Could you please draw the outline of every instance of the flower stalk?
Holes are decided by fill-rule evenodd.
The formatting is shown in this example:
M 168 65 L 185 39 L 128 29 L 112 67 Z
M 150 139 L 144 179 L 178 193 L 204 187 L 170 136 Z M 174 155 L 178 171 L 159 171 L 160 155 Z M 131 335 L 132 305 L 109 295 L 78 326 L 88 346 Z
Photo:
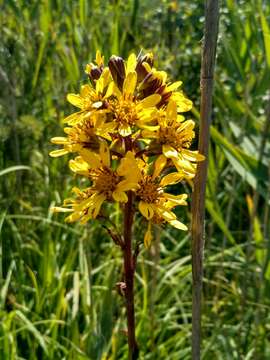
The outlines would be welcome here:
M 135 333 L 135 321 L 134 298 L 134 284 L 135 264 L 135 260 L 133 255 L 132 246 L 132 227 L 134 215 L 133 210 L 133 195 L 131 191 L 128 194 L 128 201 L 125 205 L 124 212 L 124 241 L 123 250 L 124 262 L 125 284 L 125 289 L 126 311 L 127 316 L 128 336 L 129 360 L 134 360 L 138 359 L 139 351 L 136 340 Z
M 63 206 L 51 208 L 55 212 L 69 213 L 65 220 L 71 223 L 77 221 L 83 224 L 96 220 L 105 221 L 104 227 L 116 245 L 120 246 L 123 252 L 124 282 L 119 284 L 121 292 L 125 297 L 128 334 L 129 360 L 138 360 L 139 350 L 135 335 L 134 276 L 140 245 L 142 241 L 147 249 L 151 246 L 153 225 L 163 226 L 167 223 L 180 230 L 187 230 L 187 226 L 178 220 L 173 210 L 177 206 L 187 205 L 187 194 L 166 193 L 166 188 L 185 181 L 189 183 L 195 175 L 198 162 L 205 158 L 195 150 L 190 150 L 194 136 L 194 120 L 186 120 L 183 114 L 192 108 L 192 103 L 178 88 L 182 85 L 180 81 L 173 83 L 167 81 L 167 74 L 154 68 L 153 54 L 138 55 L 131 54 L 126 61 L 118 56 L 112 56 L 106 67 L 103 56 L 97 51 L 95 62 L 87 65 L 85 70 L 89 78 L 89 82 L 81 86 L 80 94 L 68 94 L 67 100 L 80 110 L 63 119 L 68 124 L 64 129 L 65 137 L 60 136 L 52 138 L 51 142 L 62 146 L 62 148 L 51 151 L 52 158 L 76 152 L 77 156 L 69 161 L 69 167 L 77 175 L 83 177 L 84 188 L 72 187 L 73 196 L 64 200 Z M 116 202 L 123 211 L 123 233 L 121 237 L 108 208 Z M 138 236 L 135 245 L 132 241 L 132 227 L 135 215 L 145 229 L 144 239 Z

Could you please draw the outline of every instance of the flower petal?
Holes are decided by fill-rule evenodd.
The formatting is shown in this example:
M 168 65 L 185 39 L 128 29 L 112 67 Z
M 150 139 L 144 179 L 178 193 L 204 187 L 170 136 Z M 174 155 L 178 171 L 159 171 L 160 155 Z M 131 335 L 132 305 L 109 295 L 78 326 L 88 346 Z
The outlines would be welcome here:
M 182 172 L 173 172 L 175 173 L 171 173 L 165 176 L 161 179 L 160 184 L 163 187 L 175 184 L 183 180 L 184 176 Z
M 153 131 L 150 129 L 151 130 L 147 129 L 147 130 L 145 129 L 143 130 L 142 130 L 141 134 L 143 138 L 151 139 L 154 138 L 159 138 L 159 135 L 157 131 L 155 130 Z
M 179 133 L 185 130 L 188 131 L 192 132 L 192 130 L 193 130 L 195 126 L 195 122 L 192 120 L 187 120 L 183 122 L 182 123 L 177 130 L 178 134 Z
M 60 207 L 55 206 L 57 207 L 51 207 L 50 210 L 52 213 L 63 212 L 73 212 L 73 209 Z
M 104 98 L 108 98 L 113 95 L 114 91 L 114 82 L 110 82 L 110 84 L 109 84 L 105 95 Z
M 96 93 L 98 94 L 102 94 L 104 89 L 104 78 L 102 76 L 97 80 L 96 81 Z
M 83 112 L 79 111 L 79 112 L 74 113 L 70 115 L 65 118 L 64 119 L 63 121 L 69 125 L 73 126 L 74 125 L 81 121 L 83 116 Z
M 149 220 L 147 230 L 144 236 L 144 244 L 147 249 L 150 247 L 152 240 L 151 226 L 151 222 Z
M 123 191 L 115 190 L 112 194 L 113 199 L 118 202 L 122 202 L 126 203 L 128 200 L 127 194 Z
M 142 201 L 140 201 L 138 206 L 141 213 L 147 220 L 150 220 L 154 215 L 154 211 L 152 206 L 151 205 L 151 204 L 146 203 Z
M 128 97 L 134 93 L 137 81 L 137 75 L 135 71 L 131 72 L 129 72 L 126 77 L 124 81 L 123 88 L 123 94 Z
M 52 157 L 59 157 L 68 153 L 69 153 L 69 151 L 65 149 L 58 149 L 60 150 L 55 150 L 50 152 L 49 155 Z
M 176 215 L 171 211 L 165 207 L 163 206 L 158 206 L 158 204 L 155 208 L 158 213 L 162 218 L 168 222 L 172 220 L 176 219 Z
M 69 223 L 77 221 L 80 219 L 82 214 L 79 212 L 73 212 L 72 214 L 65 218 L 65 222 Z
M 172 147 L 173 146 L 167 145 L 163 145 L 162 147 L 162 151 L 164 155 L 168 158 L 178 158 L 178 154 L 177 150 Z
M 156 109 L 154 108 L 149 108 L 141 109 L 141 111 L 139 105 L 138 108 L 140 110 L 139 115 L 139 121 L 148 122 L 154 121 L 158 113 Z
M 188 229 L 188 227 L 186 225 L 175 219 L 176 220 L 173 220 L 169 221 L 169 224 L 178 229 L 181 230 L 187 231 Z
M 76 94 L 68 94 L 67 97 L 68 102 L 69 102 L 73 105 L 81 109 L 84 107 L 84 103 L 83 99 L 80 95 Z
M 117 184 L 117 191 L 122 191 L 120 192 L 125 191 L 134 190 L 138 187 L 138 183 L 134 182 L 134 181 L 132 182 L 129 180 L 126 179 L 121 181 Z M 131 175 L 130 178 L 132 180 L 133 180 Z
M 178 81 L 176 82 L 175 82 L 167 86 L 166 89 L 168 91 L 173 91 L 180 87 L 182 85 L 182 81 Z
M 102 142 L 101 141 L 100 148 L 100 156 L 102 161 L 105 166 L 110 167 L 110 153 L 109 148 L 107 144 L 108 143 Z
M 152 176 L 153 180 L 154 179 L 158 176 L 159 176 L 162 171 L 166 165 L 167 163 L 167 159 L 162 153 L 157 159 L 154 164 L 154 172 Z
M 61 144 L 63 145 L 69 143 L 69 140 L 65 137 L 52 137 L 50 141 L 55 144 Z
M 130 126 L 126 124 L 121 124 L 119 127 L 118 131 L 121 136 L 126 137 L 132 134 L 132 131 Z
M 134 72 L 135 70 L 135 69 L 137 62 L 136 55 L 133 53 L 128 57 L 126 69 L 127 75 L 130 72 Z
M 140 181 L 141 177 L 141 173 L 134 155 L 131 151 L 128 151 L 125 157 L 121 159 L 120 163 L 117 169 L 117 171 L 118 175 L 123 176 L 124 176 L 130 180 L 131 179 L 133 183 L 137 183 Z
M 103 194 L 97 194 L 97 195 L 92 197 L 93 203 L 91 211 L 92 215 L 93 218 L 95 219 L 99 213 L 102 205 L 106 198 L 107 197 Z
M 168 118 L 168 119 L 172 120 L 176 120 L 177 118 L 177 105 L 175 101 L 171 100 L 170 100 L 166 110 L 166 114 Z
M 183 158 L 189 161 L 193 161 L 194 162 L 199 161 L 203 161 L 205 160 L 205 156 L 201 154 L 196 151 L 194 151 L 183 149 L 182 152 Z
M 78 174 L 87 176 L 88 174 L 89 168 L 88 163 L 84 161 L 81 157 L 78 157 L 74 160 L 70 160 L 69 163 L 69 168 L 74 172 Z
M 171 96 L 171 99 L 175 101 L 177 104 L 178 113 L 179 112 L 186 112 L 190 110 L 192 110 L 191 109 L 193 105 L 192 101 L 191 101 L 185 97 L 182 93 L 178 92 L 173 92 Z
M 88 163 L 89 167 L 90 168 L 94 169 L 99 167 L 102 165 L 101 160 L 99 155 L 87 149 L 82 149 L 80 152 L 81 157 Z
M 139 103 L 140 107 L 147 108 L 156 106 L 160 101 L 161 100 L 161 96 L 158 94 L 153 94 L 145 98 Z
M 104 61 L 104 55 L 103 57 L 98 49 L 96 52 L 96 62 L 99 67 L 102 65 L 103 65 Z
M 196 170 L 196 164 L 190 162 L 186 160 L 181 157 L 176 158 L 174 157 L 173 156 L 172 160 L 175 166 L 180 173 L 181 173 L 184 171 L 188 172 L 190 175 L 195 176 Z
M 80 96 L 83 98 L 90 96 L 95 94 L 95 91 L 91 88 L 89 84 L 84 84 L 86 85 L 82 85 L 80 91 Z
M 147 125 L 143 122 L 140 121 L 136 122 L 136 124 L 139 128 L 154 132 L 155 131 L 159 130 L 160 126 L 159 128 L 159 125 Z
M 163 197 L 165 198 L 173 204 L 174 206 L 179 205 L 185 205 L 187 204 L 185 200 L 187 199 L 187 194 L 174 195 L 172 194 L 167 193 L 163 193 Z

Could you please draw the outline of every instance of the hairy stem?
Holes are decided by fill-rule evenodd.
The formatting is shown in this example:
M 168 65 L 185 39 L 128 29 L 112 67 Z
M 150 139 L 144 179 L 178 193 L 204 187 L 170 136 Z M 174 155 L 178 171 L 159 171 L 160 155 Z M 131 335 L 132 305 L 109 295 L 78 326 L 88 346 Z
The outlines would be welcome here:
M 201 92 L 200 123 L 199 152 L 205 156 L 206 160 L 198 164 L 197 172 L 194 183 L 194 190 L 192 198 L 192 269 L 193 283 L 192 306 L 192 360 L 200 360 L 201 326 L 201 297 L 202 289 L 203 267 L 204 231 L 205 200 L 207 169 L 207 159 L 210 136 L 210 129 L 212 110 L 212 93 L 214 80 L 213 79 L 218 29 L 219 7 L 218 0 L 206 0 L 205 5 L 205 20 L 204 39 L 202 51 L 201 80 Z
M 134 300 L 134 279 L 135 267 L 134 258 L 132 252 L 132 235 L 133 213 L 133 195 L 131 191 L 129 191 L 128 196 L 128 201 L 125 206 L 124 213 L 124 244 L 123 248 L 124 258 L 124 262 L 125 282 L 126 286 L 125 290 L 127 319 L 128 333 L 129 360 L 134 360 L 138 359 L 139 351 L 136 340 L 135 333 L 135 323 Z

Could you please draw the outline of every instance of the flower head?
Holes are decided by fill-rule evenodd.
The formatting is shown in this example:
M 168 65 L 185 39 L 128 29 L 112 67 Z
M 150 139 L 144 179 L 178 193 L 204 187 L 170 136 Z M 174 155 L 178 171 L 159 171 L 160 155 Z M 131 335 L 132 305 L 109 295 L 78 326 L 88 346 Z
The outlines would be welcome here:
M 167 82 L 167 73 L 164 71 L 159 71 L 152 67 L 150 62 L 143 62 L 143 67 L 145 68 L 146 74 L 141 84 L 140 85 L 140 89 L 142 93 L 142 96 L 148 96 L 152 94 L 159 94 L 161 97 L 161 99 L 157 106 L 160 108 L 167 105 L 171 99 L 176 102 L 179 112 L 186 112 L 192 109 L 192 101 L 185 97 L 182 91 L 175 91 L 182 85 L 182 81 L 178 81 L 173 83 Z
M 50 152 L 50 156 L 55 157 L 61 156 L 66 154 L 70 152 L 75 152 L 79 153 L 85 149 L 88 149 L 94 151 L 98 151 L 100 144 L 101 138 L 111 140 L 110 134 L 114 128 L 114 124 L 111 122 L 106 122 L 106 117 L 101 113 L 96 113 L 89 117 L 85 117 L 84 119 L 72 126 L 64 128 L 64 131 L 67 135 L 67 137 L 55 137 L 50 140 L 53 144 L 63 145 L 63 149 L 57 150 Z
M 138 203 L 138 208 L 140 212 L 150 223 L 148 227 L 148 231 L 145 236 L 149 236 L 149 231 L 151 231 L 151 224 L 160 224 L 167 222 L 178 229 L 187 230 L 187 227 L 178 220 L 172 210 L 175 206 L 182 205 L 186 205 L 187 194 L 173 195 L 165 192 L 165 188 L 168 186 L 178 184 L 185 176 L 179 172 L 175 172 L 162 176 L 161 174 L 166 165 L 166 158 L 162 155 L 156 159 L 153 167 L 148 163 L 142 160 L 137 160 L 131 152 L 122 162 L 122 167 L 127 171 L 128 168 L 133 170 L 133 177 L 138 185 L 135 192 Z M 145 240 L 145 244 L 150 242 Z
M 79 108 L 80 111 L 70 115 L 64 121 L 69 125 L 75 125 L 79 122 L 83 120 L 92 116 L 98 109 L 100 114 L 106 112 L 106 99 L 112 96 L 113 88 L 113 84 L 110 73 L 108 68 L 103 70 L 103 71 L 100 77 L 95 81 L 94 85 L 88 84 L 81 86 L 80 94 L 75 94 L 71 93 L 67 95 L 67 100 L 73 105 Z
M 126 192 L 137 189 L 138 183 L 133 178 L 129 170 L 122 166 L 123 163 L 129 155 L 121 160 L 117 168 L 113 169 L 111 166 L 111 161 L 109 149 L 106 143 L 101 143 L 99 154 L 86 150 L 82 152 L 82 156 L 77 157 L 69 162 L 70 169 L 75 173 L 87 177 L 91 184 L 88 188 L 78 192 L 77 188 L 73 189 L 78 198 L 74 199 L 69 199 L 64 202 L 65 208 L 54 208 L 54 211 L 61 212 L 61 211 L 66 212 L 69 207 L 71 208 L 72 214 L 68 216 L 66 220 L 70 222 L 78 220 L 85 222 L 91 219 L 95 219 L 98 215 L 104 201 L 125 203 L 128 199 Z
M 108 102 L 108 110 L 112 116 L 115 126 L 116 131 L 123 137 L 129 136 L 137 130 L 143 128 L 147 127 L 149 123 L 153 122 L 157 111 L 156 106 L 161 101 L 161 96 L 157 94 L 153 94 L 140 100 L 138 94 L 138 89 L 137 85 L 138 81 L 137 71 L 136 73 L 137 62 L 135 54 L 131 54 L 128 59 L 127 64 L 125 64 L 122 58 L 113 56 L 108 63 L 111 70 L 114 81 L 113 97 Z
M 194 178 L 196 171 L 196 162 L 204 160 L 204 157 L 196 151 L 193 151 L 189 149 L 191 145 L 192 141 L 195 136 L 194 129 L 195 123 L 191 120 L 186 120 L 183 116 L 178 114 L 177 109 L 177 103 L 171 99 L 165 110 L 160 110 L 158 116 L 158 127 L 156 130 L 152 131 L 148 129 L 143 131 L 143 136 L 152 139 L 151 147 L 157 151 L 162 152 L 167 159 L 171 159 L 177 169 L 181 172 L 185 172 L 187 178 Z
M 91 62 L 92 63 L 87 64 L 85 68 L 85 73 L 90 77 L 88 78 L 94 82 L 94 81 L 99 79 L 104 69 L 104 56 L 102 56 L 99 50 L 96 53 L 96 55 L 95 64 Z
M 109 214 L 104 213 L 106 203 L 118 203 L 122 209 L 124 204 L 132 200 L 132 209 L 148 222 L 144 238 L 145 245 L 149 247 L 152 237 L 152 225 L 161 225 L 168 223 L 178 229 L 187 230 L 186 226 L 177 219 L 174 208 L 180 205 L 186 205 L 187 194 L 174 195 L 169 192 L 172 185 L 179 185 L 185 179 L 192 179 L 195 175 L 197 162 L 204 158 L 191 148 L 194 137 L 194 121 L 185 119 L 183 114 L 191 109 L 192 103 L 179 88 L 182 82 L 169 82 L 167 73 L 154 68 L 154 57 L 152 53 L 135 55 L 131 54 L 126 61 L 119 56 L 112 56 L 106 66 L 103 55 L 98 51 L 94 62 L 88 63 L 85 70 L 90 82 L 82 86 L 79 94 L 67 94 L 68 102 L 80 109 L 65 119 L 67 126 L 63 129 L 67 136 L 51 138 L 52 143 L 62 145 L 61 149 L 52 151 L 50 155 L 54 157 L 76 152 L 76 158 L 69 160 L 69 167 L 75 174 L 84 177 L 84 188 L 73 187 L 72 191 L 74 196 L 65 200 L 62 207 L 54 207 L 53 211 L 70 213 L 65 221 L 71 222 L 78 221 L 85 223 L 98 217 L 109 218 Z

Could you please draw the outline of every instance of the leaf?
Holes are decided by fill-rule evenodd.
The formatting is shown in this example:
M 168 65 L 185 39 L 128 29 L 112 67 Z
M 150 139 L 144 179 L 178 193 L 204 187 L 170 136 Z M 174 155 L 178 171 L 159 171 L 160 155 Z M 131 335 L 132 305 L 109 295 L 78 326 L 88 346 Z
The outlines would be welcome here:
M 218 130 L 211 126 L 211 133 L 212 137 L 216 144 L 220 146 L 225 155 L 227 159 L 231 164 L 236 172 L 242 177 L 244 181 L 248 182 L 251 187 L 259 191 L 261 195 L 265 197 L 266 193 L 265 189 L 267 176 L 267 168 L 264 164 L 260 163 L 253 157 L 247 154 L 241 149 L 235 146 L 222 135 Z
M 16 166 L 12 166 L 5 169 L 1 171 L 0 172 L 0 176 L 2 176 L 11 172 L 25 170 L 32 170 L 31 167 L 22 165 L 14 165 Z
M 233 236 L 225 223 L 223 219 L 222 213 L 217 208 L 217 206 L 214 206 L 213 202 L 209 201 L 211 200 L 206 200 L 206 206 L 207 210 L 210 214 L 212 218 L 216 223 L 224 234 L 233 245 L 237 245 L 237 244 Z M 237 246 L 237 248 L 238 252 L 242 255 L 244 255 L 244 253 L 240 246 Z
M 19 319 L 24 323 L 27 329 L 28 330 L 32 333 L 39 343 L 40 345 L 43 349 L 47 356 L 48 352 L 47 346 L 46 344 L 43 336 L 42 335 L 29 319 L 19 310 L 16 310 L 16 314 Z
M 28 265 L 26 268 L 28 272 L 30 277 L 35 290 L 36 306 L 36 311 L 38 312 L 40 311 L 39 307 L 40 303 L 40 293 L 37 279 L 35 274 Z
M 256 245 L 255 254 L 257 260 L 260 265 L 263 265 L 265 260 L 266 251 L 267 250 L 263 249 L 264 238 L 261 230 L 260 221 L 257 215 L 253 213 L 254 209 L 254 205 L 253 200 L 250 195 L 247 195 L 246 198 L 250 219 L 250 221 L 253 221 L 253 224 L 252 228 L 253 232 L 253 237 L 255 241 Z
M 4 221 L 5 221 L 6 213 L 7 212 L 3 212 L 0 216 L 0 283 L 3 278 L 3 274 L 2 272 L 3 268 L 2 264 L 3 254 L 3 249 L 1 233 Z
M 15 261 L 13 260 L 10 265 L 8 271 L 5 281 L 1 289 L 0 296 L 0 304 L 1 308 L 3 308 L 5 303 L 8 291 L 9 286 L 11 279 L 12 273 L 15 267 Z
M 79 311 L 79 301 L 80 285 L 80 281 L 79 272 L 77 271 L 75 271 L 73 277 L 73 296 L 72 313 L 72 319 L 74 320 L 76 317 Z
M 260 9 L 260 17 L 262 29 L 264 42 L 266 56 L 266 60 L 268 68 L 270 69 L 270 29 L 267 22 L 266 18 L 263 13 L 262 9 Z

